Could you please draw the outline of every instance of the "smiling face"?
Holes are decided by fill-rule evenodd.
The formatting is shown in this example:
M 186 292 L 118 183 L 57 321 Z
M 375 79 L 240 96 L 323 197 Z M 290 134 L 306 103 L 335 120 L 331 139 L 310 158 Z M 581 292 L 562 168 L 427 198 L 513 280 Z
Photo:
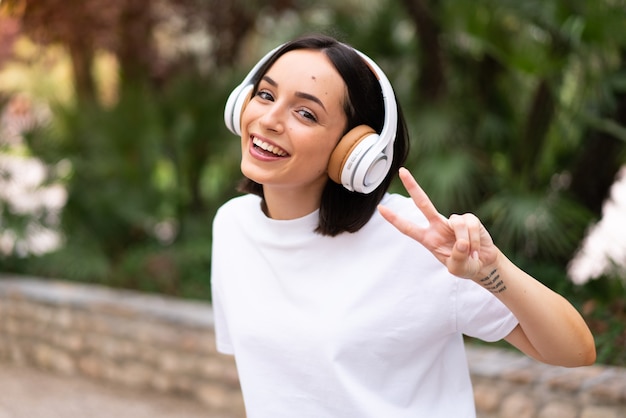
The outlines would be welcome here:
M 266 201 L 271 212 L 271 198 L 280 196 L 283 205 L 285 196 L 290 196 L 293 203 L 318 205 L 323 188 L 328 180 L 327 169 L 329 158 L 346 127 L 347 119 L 344 109 L 347 93 L 345 83 L 326 55 L 319 50 L 294 50 L 284 54 L 273 64 L 262 78 L 256 92 L 242 114 L 242 153 L 241 170 L 245 176 L 263 185 Z

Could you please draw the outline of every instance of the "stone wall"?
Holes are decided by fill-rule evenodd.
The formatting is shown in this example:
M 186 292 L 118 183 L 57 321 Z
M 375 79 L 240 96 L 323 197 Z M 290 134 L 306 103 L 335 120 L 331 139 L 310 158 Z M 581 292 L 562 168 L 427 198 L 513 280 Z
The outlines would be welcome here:
M 549 366 L 512 351 L 474 346 L 468 349 L 468 356 L 474 389 L 476 404 L 480 418 L 626 418 L 626 369 L 599 365 L 577 368 L 568 368 Z
M 236 371 L 232 358 L 215 352 L 212 311 L 208 303 L 193 302 L 90 285 L 0 275 L 0 362 L 26 365 L 68 375 L 80 375 L 118 385 L 164 392 L 172 392 L 195 398 L 223 416 L 244 417 L 244 412 Z M 598 366 L 570 369 L 542 365 L 522 355 L 509 351 L 472 345 L 467 347 L 479 418 L 610 418 L 626 417 L 626 370 L 619 368 Z
M 68 375 L 81 375 L 119 385 L 165 392 L 172 392 L 196 398 L 221 415 L 243 417 L 244 413 L 236 370 L 232 357 L 219 354 L 215 349 L 212 311 L 209 304 L 174 299 L 125 291 L 120 291 L 98 286 L 0 276 L 0 361 L 26 365 Z

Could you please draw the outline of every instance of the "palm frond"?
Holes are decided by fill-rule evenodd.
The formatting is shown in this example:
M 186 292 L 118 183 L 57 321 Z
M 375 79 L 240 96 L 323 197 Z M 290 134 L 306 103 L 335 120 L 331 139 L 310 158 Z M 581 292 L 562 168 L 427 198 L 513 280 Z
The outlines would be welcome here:
M 578 204 L 556 194 L 543 194 L 535 192 L 519 193 L 506 193 L 495 195 L 480 208 L 483 221 L 487 224 L 494 241 L 506 251 L 529 258 L 541 257 L 557 259 L 561 259 L 572 254 L 583 235 L 589 220 L 589 213 Z

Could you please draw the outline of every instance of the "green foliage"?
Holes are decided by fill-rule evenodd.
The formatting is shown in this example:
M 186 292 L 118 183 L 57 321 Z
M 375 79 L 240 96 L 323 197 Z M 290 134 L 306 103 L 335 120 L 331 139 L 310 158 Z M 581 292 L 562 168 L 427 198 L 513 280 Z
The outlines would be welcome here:
M 611 28 L 624 20 L 625 13 L 605 2 L 539 2 L 485 1 L 451 1 L 440 4 L 437 20 L 441 24 L 447 68 L 448 93 L 437 103 L 420 103 L 410 114 L 415 141 L 410 165 L 421 184 L 444 214 L 469 211 L 478 212 L 497 242 L 511 255 L 537 263 L 550 260 L 564 264 L 576 248 L 593 216 L 583 202 L 573 199 L 567 190 L 570 173 L 576 170 L 577 158 L 585 130 L 597 128 L 619 134 L 623 128 L 603 116 L 600 112 L 610 108 L 618 91 L 605 82 L 620 73 L 619 60 L 615 61 L 625 44 L 608 39 L 599 26 L 603 15 Z M 597 95 L 599 85 L 603 87 L 604 95 Z
M 69 193 L 60 225 L 66 244 L 56 252 L 35 258 L 26 267 L 27 272 L 44 275 L 199 298 L 209 298 L 210 234 L 212 215 L 220 203 L 231 195 L 238 165 L 236 141 L 223 129 L 222 108 L 226 92 L 221 80 L 206 79 L 196 73 L 175 80 L 160 91 L 140 86 L 121 91 L 119 101 L 111 108 L 92 103 L 79 103 L 76 107 L 56 106 L 53 126 L 28 134 L 28 143 L 33 152 L 52 167 L 62 161 L 71 168 L 62 180 Z
M 426 4 L 428 11 L 419 17 L 431 19 L 433 44 L 420 37 L 428 25 L 419 27 L 403 1 L 352 1 L 338 3 L 327 1 L 289 13 L 259 13 L 254 30 L 248 29 L 241 66 L 219 68 L 203 73 L 185 68 L 148 87 L 123 85 L 117 104 L 109 107 L 87 102 L 55 106 L 53 126 L 29 135 L 30 151 L 49 165 L 51 178 L 63 181 L 70 195 L 62 217 L 63 248 L 41 257 L 0 259 L 5 269 L 205 299 L 210 295 L 209 282 L 211 221 L 216 208 L 232 195 L 239 175 L 239 141 L 225 130 L 222 118 L 225 99 L 256 57 L 277 43 L 314 30 L 334 34 L 367 53 L 378 62 L 390 78 L 403 109 L 412 138 L 412 152 L 407 164 L 442 214 L 477 212 L 498 244 L 518 264 L 575 303 L 596 330 L 601 362 L 625 364 L 624 352 L 611 348 L 611 341 L 624 339 L 624 291 L 620 279 L 601 278 L 584 286 L 574 286 L 565 275 L 566 268 L 598 206 L 575 194 L 576 172 L 588 172 L 581 159 L 600 134 L 621 140 L 622 147 L 596 158 L 608 167 L 625 163 L 626 130 L 618 115 L 626 94 L 626 13 L 622 3 L 608 0 L 543 1 L 483 0 L 445 0 Z M 432 56 L 440 58 L 439 88 L 427 84 Z M 594 180 L 598 174 L 592 170 L 586 176 Z M 19 227 L 19 217 L 10 221 Z
M 590 217 L 587 211 L 581 206 L 556 193 L 551 196 L 545 196 L 539 193 L 505 192 L 495 195 L 480 207 L 479 214 L 484 221 L 490 225 L 490 231 L 497 239 L 498 244 L 503 251 L 521 256 L 531 260 L 551 260 L 558 261 L 568 260 L 570 255 L 575 251 L 589 221 Z

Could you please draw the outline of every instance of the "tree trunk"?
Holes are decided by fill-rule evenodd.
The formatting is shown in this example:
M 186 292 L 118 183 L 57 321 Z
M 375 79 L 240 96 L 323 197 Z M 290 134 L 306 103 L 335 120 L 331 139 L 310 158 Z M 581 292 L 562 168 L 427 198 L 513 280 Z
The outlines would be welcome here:
M 404 5 L 415 24 L 420 41 L 421 59 L 418 64 L 419 68 L 418 97 L 422 97 L 427 100 L 437 100 L 443 96 L 446 92 L 446 82 L 444 72 L 444 62 L 442 49 L 440 43 L 440 29 L 438 23 L 428 5 L 424 4 L 424 0 L 404 0 Z
M 610 189 L 615 180 L 616 175 L 623 163 L 623 157 L 626 150 L 626 144 L 621 140 L 603 132 L 591 131 L 582 146 L 576 163 L 573 169 L 570 189 L 573 195 L 592 212 L 597 218 L 601 217 L 603 204 L 609 194 Z M 613 119 L 622 126 L 626 126 L 626 94 L 618 94 L 616 98 L 617 106 Z
M 131 84 L 143 80 L 149 80 L 157 71 L 158 62 L 154 58 L 154 48 L 152 38 L 153 19 L 150 8 L 151 2 L 146 2 L 142 0 L 128 0 L 123 2 L 119 20 L 117 54 L 119 60 L 122 84 Z
M 74 87 L 77 98 L 81 101 L 95 101 L 97 98 L 96 85 L 93 77 L 92 70 L 93 58 L 94 58 L 92 45 L 83 38 L 83 41 L 78 40 L 68 44 L 69 53 L 71 58 L 71 62 L 74 78 Z
M 555 100 L 551 85 L 546 78 L 540 80 L 531 102 L 523 133 L 517 149 L 513 156 L 513 161 L 515 161 L 516 169 L 523 173 L 527 181 L 531 183 L 529 187 L 533 187 L 533 182 L 537 180 L 534 175 L 533 170 L 538 160 L 555 112 Z

